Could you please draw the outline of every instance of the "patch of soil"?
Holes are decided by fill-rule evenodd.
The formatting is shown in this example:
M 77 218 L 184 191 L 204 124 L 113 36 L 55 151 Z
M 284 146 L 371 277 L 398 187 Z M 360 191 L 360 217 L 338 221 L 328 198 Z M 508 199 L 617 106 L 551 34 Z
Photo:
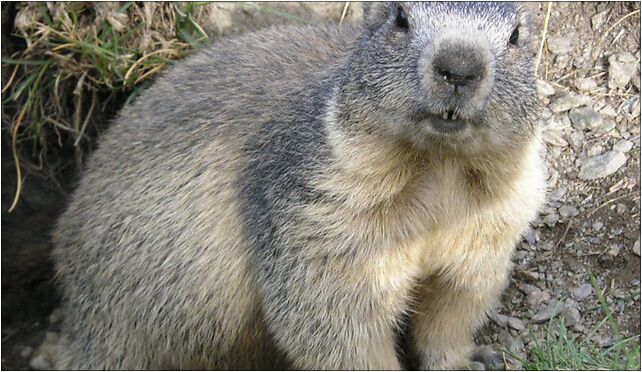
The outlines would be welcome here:
M 531 338 L 526 330 L 517 330 L 507 325 L 502 315 L 519 319 L 531 329 L 536 337 L 541 338 L 548 324 L 536 324 L 551 304 L 558 301 L 562 304 L 558 316 L 563 318 L 572 335 L 587 336 L 605 316 L 594 292 L 584 298 L 581 288 L 586 292 L 594 275 L 624 338 L 634 336 L 640 334 L 640 119 L 639 67 L 628 83 L 616 88 L 608 85 L 612 71 L 609 60 L 610 56 L 628 53 L 640 63 L 640 3 L 553 3 L 545 46 L 537 75 L 544 82 L 541 96 L 544 103 L 544 138 L 547 145 L 546 161 L 549 174 L 549 201 L 532 230 L 518 246 L 515 258 L 515 272 L 501 305 L 479 337 L 481 343 L 491 343 L 525 358 Z M 625 163 L 614 166 L 611 174 L 588 180 L 582 171 L 596 157 L 613 155 L 617 153 L 624 153 Z M 592 340 L 598 345 L 605 346 L 613 343 L 616 336 L 608 326 L 602 326 Z M 547 9 L 546 3 L 535 4 L 534 34 L 541 34 Z M 575 115 L 582 109 L 596 113 L 596 127 L 584 128 Z M 572 109 L 561 109 L 559 104 L 569 93 L 584 96 L 582 104 Z

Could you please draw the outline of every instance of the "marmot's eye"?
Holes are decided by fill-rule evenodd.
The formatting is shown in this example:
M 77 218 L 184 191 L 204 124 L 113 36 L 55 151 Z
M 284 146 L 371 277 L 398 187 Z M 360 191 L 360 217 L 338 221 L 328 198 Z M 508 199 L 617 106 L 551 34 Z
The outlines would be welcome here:
M 395 26 L 396 26 L 398 30 L 405 32 L 409 31 L 409 24 L 407 16 L 404 10 L 400 5 L 397 9 L 397 13 L 395 21 Z
M 519 39 L 519 27 L 516 27 L 513 31 L 510 37 L 509 41 L 511 45 L 516 46 L 518 45 Z

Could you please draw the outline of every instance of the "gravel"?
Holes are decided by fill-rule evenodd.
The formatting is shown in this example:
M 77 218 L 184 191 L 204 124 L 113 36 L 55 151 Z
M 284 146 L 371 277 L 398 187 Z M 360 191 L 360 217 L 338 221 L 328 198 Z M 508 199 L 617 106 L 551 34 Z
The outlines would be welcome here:
M 564 322 L 566 327 L 574 328 L 576 330 L 582 329 L 581 324 L 581 317 L 580 313 L 578 309 L 574 307 L 566 307 L 563 312 Z
M 547 214 L 544 218 L 543 221 L 546 225 L 550 227 L 554 227 L 557 223 L 559 220 L 559 215 L 555 213 L 549 213 L 551 214 Z
M 573 206 L 565 205 L 560 208 L 559 209 L 559 214 L 564 217 L 567 218 L 574 217 L 578 215 L 579 214 L 579 210 Z
M 606 177 L 618 171 L 623 166 L 624 166 L 627 160 L 626 156 L 622 152 L 616 151 L 610 151 L 601 155 L 591 157 L 585 160 L 581 166 L 579 174 L 579 178 L 585 180 L 592 180 Z
M 560 96 L 551 104 L 549 108 L 553 113 L 557 114 L 568 111 L 575 108 L 588 105 L 591 103 L 591 99 L 589 96 L 577 94 L 572 92 L 566 92 Z
M 554 300 L 545 308 L 537 313 L 532 317 L 531 321 L 535 323 L 543 323 L 560 314 L 565 309 L 564 305 L 560 302 L 556 300 Z
M 620 140 L 613 146 L 613 150 L 625 153 L 629 152 L 633 147 L 633 143 L 631 141 L 625 140 Z
M 573 46 L 574 42 L 571 38 L 563 36 L 555 36 L 547 38 L 547 42 L 548 50 L 555 54 L 566 54 L 573 51 Z
M 544 303 L 548 302 L 550 299 L 550 295 L 548 292 L 540 290 L 536 288 L 536 289 L 531 292 L 527 294 L 527 300 L 528 304 L 532 307 L 536 307 L 541 304 Z
M 554 88 L 554 87 L 544 80 L 538 79 L 536 82 L 536 87 L 539 94 L 545 97 L 554 95 L 556 92 Z
M 524 330 L 525 328 L 524 322 L 518 318 L 513 317 L 509 317 L 507 323 L 508 326 L 513 329 L 520 332 Z
M 599 30 L 605 22 L 609 12 L 609 10 L 605 10 L 597 13 L 591 17 L 591 24 L 594 31 L 599 31 Z
M 595 130 L 603 125 L 603 120 L 601 115 L 593 110 L 588 108 L 578 108 L 570 111 L 569 113 L 569 117 L 575 128 L 582 130 Z
M 542 137 L 544 141 L 555 146 L 562 147 L 567 147 L 569 144 L 562 136 L 557 130 L 554 130 L 548 129 L 543 132 Z
M 638 64 L 637 59 L 631 53 L 618 53 L 610 56 L 608 60 L 609 64 L 608 75 L 608 86 L 613 89 L 618 88 L 625 88 L 637 70 Z
M 618 340 L 608 326 L 597 327 L 604 318 L 593 286 L 588 281 L 588 274 L 594 275 L 625 337 L 632 337 L 640 325 L 640 207 L 639 203 L 640 183 L 640 112 L 639 69 L 630 56 L 640 61 L 639 33 L 631 31 L 640 29 L 639 17 L 628 17 L 617 27 L 610 29 L 613 24 L 628 14 L 640 9 L 639 4 L 609 3 L 554 3 L 546 43 L 549 53 L 545 53 L 538 71 L 537 89 L 544 106 L 541 117 L 544 124 L 542 137 L 546 145 L 545 156 L 549 190 L 546 205 L 530 231 L 525 233 L 514 259 L 516 267 L 499 310 L 503 315 L 500 326 L 496 321 L 490 322 L 491 336 L 486 342 L 495 342 L 502 348 L 517 347 L 516 334 L 527 344 L 545 341 L 549 329 L 555 330 L 555 323 L 547 324 L 553 316 L 562 319 L 571 337 L 581 340 L 587 338 L 588 330 L 596 330 L 594 339 L 597 345 L 611 345 Z M 514 319 L 520 319 L 527 324 L 528 332 L 513 328 Z M 546 5 L 536 5 L 539 17 L 546 13 Z M 571 15 L 566 12 L 571 8 L 578 12 Z
M 574 86 L 581 92 L 588 92 L 596 90 L 598 86 L 596 81 L 594 80 L 596 79 L 588 78 L 579 78 L 574 81 Z
M 574 290 L 572 294 L 574 298 L 578 301 L 582 301 L 586 299 L 593 294 L 594 289 L 593 288 L 590 284 L 587 283 L 583 284 Z

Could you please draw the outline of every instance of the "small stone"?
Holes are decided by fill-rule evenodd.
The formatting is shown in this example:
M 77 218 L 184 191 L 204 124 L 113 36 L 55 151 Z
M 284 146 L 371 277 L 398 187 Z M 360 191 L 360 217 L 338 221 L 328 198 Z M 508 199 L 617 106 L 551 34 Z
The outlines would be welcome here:
M 579 308 L 579 303 L 573 299 L 571 298 L 567 298 L 564 302 L 564 306 L 567 308 L 571 307 L 574 308 Z
M 536 82 L 536 87 L 539 94 L 545 97 L 554 95 L 556 92 L 554 88 L 554 87 L 544 80 L 538 79 Z
M 587 151 L 587 156 L 592 157 L 592 156 L 596 156 L 602 154 L 604 151 L 603 145 L 597 144 L 593 146 Z
M 564 318 L 564 322 L 566 327 L 577 328 L 577 326 L 581 324 L 581 316 L 578 309 L 573 307 L 566 307 L 563 314 Z
M 608 133 L 609 132 L 616 128 L 616 124 L 614 120 L 610 119 L 606 119 L 608 120 L 603 120 L 602 124 L 593 130 L 595 133 L 600 134 Z
M 591 17 L 591 23 L 593 31 L 598 31 L 599 28 L 603 25 L 606 20 L 609 10 L 607 10 L 597 13 Z
M 578 215 L 579 214 L 579 210 L 573 206 L 565 205 L 558 209 L 560 210 L 559 211 L 560 215 L 566 218 L 574 217 Z
M 599 236 L 597 237 L 593 237 L 589 238 L 589 242 L 590 242 L 595 245 L 600 245 L 602 244 L 602 240 Z
M 592 180 L 606 177 L 616 172 L 626 163 L 627 159 L 623 153 L 618 151 L 609 151 L 607 153 L 589 158 L 584 161 L 578 175 L 580 179 L 587 180 Z
M 552 36 L 547 39 L 547 46 L 549 51 L 555 54 L 567 54 L 573 50 L 573 41 L 571 38 L 562 36 Z
M 544 223 L 551 228 L 555 226 L 559 220 L 559 215 L 555 214 L 556 213 L 553 213 L 546 215 L 543 220 Z
M 618 299 L 625 299 L 627 296 L 627 292 L 626 290 L 622 288 L 620 288 L 613 290 L 611 293 L 612 296 Z
M 560 314 L 564 309 L 563 304 L 556 300 L 554 300 L 544 309 L 535 314 L 531 320 L 535 323 L 539 324 L 543 323 Z
M 537 230 L 533 229 L 534 228 L 530 228 L 524 232 L 524 240 L 525 240 L 531 245 L 535 245 L 539 240 L 539 235 L 537 234 Z
M 577 148 L 581 147 L 584 142 L 584 135 L 582 131 L 573 131 L 570 135 L 569 137 L 572 144 L 574 146 Z
M 603 120 L 601 115 L 593 110 L 588 108 L 578 108 L 570 111 L 569 113 L 569 117 L 574 127 L 580 130 L 595 130 L 603 125 Z
M 624 88 L 629 82 L 637 70 L 638 64 L 635 57 L 629 53 L 618 53 L 620 54 L 615 54 L 609 57 L 608 81 L 608 85 L 610 89 L 620 88 Z
M 532 281 L 535 282 L 539 280 L 539 275 L 537 272 L 525 270 L 520 270 L 515 274 L 520 278 L 528 281 Z
M 640 239 L 638 238 L 634 244 L 632 248 L 632 252 L 638 256 L 640 256 Z
M 593 287 L 589 284 L 586 283 L 584 284 L 574 290 L 572 294 L 574 298 L 578 301 L 582 301 L 592 295 L 593 291 Z
M 611 244 L 609 247 L 609 248 L 606 253 L 609 256 L 612 258 L 618 256 L 621 250 L 620 246 L 617 244 Z
M 595 334 L 591 339 L 592 341 L 602 348 L 608 347 L 613 345 L 612 339 L 608 336 L 602 336 L 598 334 Z
M 629 152 L 633 147 L 633 143 L 631 141 L 625 140 L 620 140 L 613 146 L 613 150 L 625 153 Z
M 577 89 L 581 92 L 589 92 L 597 89 L 597 83 L 594 79 L 588 78 L 579 78 L 574 81 L 574 84 Z
M 23 348 L 20 353 L 21 357 L 25 358 L 29 357 L 32 353 L 33 352 L 33 348 L 29 346 L 27 346 Z
M 499 333 L 498 338 L 498 342 L 508 350 L 512 353 L 521 352 L 524 348 L 524 343 L 520 336 L 512 336 L 506 329 L 502 329 Z
M 542 136 L 545 142 L 546 142 L 554 146 L 562 147 L 566 147 L 569 145 L 567 141 L 555 130 L 550 130 L 548 129 L 543 131 Z
M 620 215 L 625 213 L 626 211 L 626 205 L 621 203 L 618 203 L 616 207 L 616 213 L 620 214 Z
M 629 117 L 634 118 L 640 116 L 640 99 L 639 95 L 636 95 L 631 97 L 627 99 L 621 108 L 622 111 L 629 115 Z
M 576 259 L 571 257 L 569 257 L 564 260 L 567 265 L 568 265 L 568 269 L 574 273 L 581 273 L 585 271 L 585 267 L 583 263 L 582 263 Z
M 507 323 L 508 323 L 509 317 L 505 315 L 494 312 L 494 313 L 490 315 L 490 318 L 498 325 L 502 327 L 506 327 Z
M 538 290 L 532 292 L 527 295 L 527 301 L 530 305 L 534 307 L 540 304 L 548 302 L 550 299 L 550 295 L 548 292 L 542 291 L 538 289 Z
M 552 200 L 557 201 L 562 200 L 562 199 L 567 192 L 568 190 L 568 188 L 563 186 L 556 189 L 549 194 L 549 199 Z
M 601 109 L 598 111 L 603 115 L 611 117 L 615 117 L 618 115 L 616 110 L 611 106 L 610 105 L 606 105 Z
M 33 358 L 30 360 L 29 365 L 32 369 L 37 370 L 51 370 L 52 366 L 50 362 L 42 355 L 38 355 Z
M 511 328 L 520 332 L 524 330 L 525 328 L 524 322 L 518 318 L 513 317 L 509 317 L 508 320 L 508 326 Z
M 554 247 L 554 243 L 551 241 L 546 241 L 542 243 L 539 246 L 540 249 L 545 251 L 549 251 L 553 249 Z
M 596 221 L 592 226 L 593 230 L 598 231 L 600 231 L 604 225 L 601 221 Z
M 591 104 L 591 98 L 587 96 L 583 95 L 579 95 L 572 92 L 567 92 L 557 98 L 549 107 L 553 113 L 558 114 L 581 106 L 585 106 Z

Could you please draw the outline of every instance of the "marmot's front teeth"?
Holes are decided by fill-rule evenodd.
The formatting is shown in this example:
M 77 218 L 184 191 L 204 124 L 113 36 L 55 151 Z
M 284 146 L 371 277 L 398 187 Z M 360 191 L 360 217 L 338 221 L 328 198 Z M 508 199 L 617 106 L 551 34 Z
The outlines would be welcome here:
M 442 119 L 446 120 L 450 120 L 453 121 L 458 119 L 458 117 L 456 113 L 455 112 L 447 111 L 442 113 Z

